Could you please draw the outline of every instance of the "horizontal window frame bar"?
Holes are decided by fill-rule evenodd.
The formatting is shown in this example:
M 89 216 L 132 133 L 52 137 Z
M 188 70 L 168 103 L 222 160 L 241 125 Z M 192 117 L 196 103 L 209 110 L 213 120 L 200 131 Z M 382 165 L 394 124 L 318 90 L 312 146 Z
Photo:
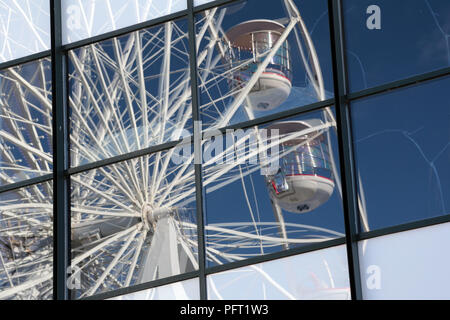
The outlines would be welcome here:
M 108 40 L 134 32 L 153 27 L 157 26 L 164 23 L 188 17 L 189 9 L 185 9 L 180 11 L 153 19 L 122 28 L 115 30 L 102 34 L 77 41 L 62 45 L 62 51 L 68 51 L 99 42 Z M 220 0 L 197 6 L 195 6 L 193 11 L 194 15 L 202 12 L 208 10 L 212 9 L 216 7 L 223 6 L 242 1 L 244 0 Z
M 215 274 L 233 270 L 253 265 L 258 264 L 269 262 L 281 259 L 295 256 L 326 249 L 335 247 L 346 244 L 345 237 L 340 237 L 335 239 L 325 241 L 318 243 L 309 244 L 301 247 L 293 248 L 272 253 L 258 256 L 239 261 L 224 264 L 206 268 L 205 272 L 207 276 L 213 275 Z
M 428 227 L 446 223 L 450 223 L 450 214 L 429 218 L 419 220 L 392 226 L 382 228 L 371 231 L 363 232 L 356 235 L 358 241 L 362 241 L 376 238 L 391 235 L 398 233 L 416 230 Z
M 86 46 L 105 41 L 122 36 L 146 29 L 154 27 L 169 22 L 185 18 L 187 19 L 188 9 L 183 10 L 164 16 L 153 19 L 115 30 L 102 34 L 91 37 L 63 45 L 61 48 L 64 52 L 66 52 Z
M 79 166 L 69 168 L 66 173 L 68 175 L 72 175 L 81 173 L 102 167 L 130 160 L 155 153 L 166 151 L 181 144 L 192 143 L 194 138 L 192 134 L 191 136 L 176 141 L 172 141 L 127 153 L 110 158 L 97 161 Z M 334 98 L 295 108 L 256 119 L 243 122 L 218 129 L 222 134 L 226 134 L 227 130 L 247 129 L 252 127 L 266 124 L 278 120 L 280 120 L 329 107 L 334 105 Z M 202 132 L 203 141 L 213 136 L 217 129 L 212 130 L 208 129 Z
M 216 129 L 207 129 L 202 131 L 202 135 L 203 139 L 207 139 L 215 135 L 219 130 L 222 134 L 226 134 L 226 130 L 231 130 L 246 129 L 267 124 L 275 121 L 297 116 L 311 112 L 320 110 L 329 107 L 333 106 L 335 103 L 335 98 L 329 99 L 302 106 L 297 107 L 284 111 L 279 112 L 274 114 L 242 122 L 224 127 Z
M 44 51 L 29 55 L 15 59 L 9 61 L 1 62 L 0 65 L 0 71 L 1 71 L 15 67 L 16 67 L 40 60 L 46 58 L 51 58 L 51 50 L 47 50 L 45 51 Z
M 81 47 L 108 40 L 134 32 L 157 26 L 164 23 L 188 17 L 188 8 L 180 11 L 167 15 L 139 23 L 102 34 L 62 45 L 61 49 L 64 53 Z M 6 69 L 44 58 L 51 58 L 51 49 L 43 51 L 6 61 L 0 62 L 0 71 Z M 194 7 L 194 14 L 220 6 L 235 3 L 243 0 L 220 0 Z
M 207 276 L 248 266 L 260 263 L 270 262 L 281 258 L 285 258 L 319 250 L 336 247 L 345 244 L 345 238 L 342 237 L 318 243 L 311 244 L 298 248 L 294 248 L 260 256 L 218 266 L 210 267 L 205 268 L 205 275 Z M 78 300 L 96 300 L 107 299 L 137 292 L 145 290 L 175 283 L 200 277 L 200 269 L 192 272 L 182 274 L 160 279 L 145 283 L 107 292 L 80 299 Z
M 194 11 L 193 9 L 194 14 L 200 13 L 204 11 L 212 9 L 216 7 L 229 5 L 234 3 L 246 1 L 244 0 L 215 0 L 217 1 L 212 1 L 208 3 L 200 5 L 194 6 Z
M 355 101 L 361 99 L 367 98 L 376 95 L 381 94 L 416 85 L 422 83 L 438 79 L 443 78 L 450 75 L 450 67 L 449 67 L 421 74 L 384 84 L 348 94 L 347 99 L 350 101 Z
M 216 129 L 207 129 L 202 131 L 202 138 L 205 140 L 215 135 L 219 130 L 223 135 L 228 130 L 246 129 L 295 116 L 299 116 L 305 113 L 316 111 L 324 108 L 334 106 L 335 102 L 335 98 L 329 99 L 298 107 L 255 119 L 246 121 Z M 350 102 L 402 88 L 437 79 L 450 75 L 450 68 L 446 68 L 420 75 L 364 90 L 349 94 L 347 98 Z M 68 175 L 80 173 L 108 165 L 130 160 L 157 152 L 165 151 L 184 141 L 182 140 L 168 142 L 107 159 L 76 167 L 71 167 L 67 172 Z M 189 138 L 193 141 L 193 135 Z
M 242 122 L 217 129 L 207 129 L 202 131 L 202 137 L 205 140 L 215 135 L 219 130 L 223 135 L 228 130 L 246 129 L 257 126 L 266 124 L 274 121 L 296 116 L 306 113 L 316 111 L 324 108 L 333 106 L 335 103 L 335 98 L 325 100 L 295 108 L 259 118 Z M 350 102 L 402 88 L 437 79 L 450 75 L 450 68 L 445 68 L 439 70 L 390 83 L 384 85 L 353 93 L 348 95 L 347 99 Z M 128 153 L 77 167 L 71 167 L 68 171 L 69 175 L 83 172 L 103 166 L 129 160 L 154 153 L 167 150 L 183 141 L 182 139 L 177 141 L 173 141 Z M 193 135 L 189 138 L 193 141 Z
M 336 247 L 346 244 L 345 236 L 331 240 L 299 247 L 259 256 L 243 260 L 216 266 L 205 268 L 205 275 L 208 276 L 249 266 L 304 254 L 307 253 Z M 450 215 L 435 217 L 384 228 L 357 234 L 356 238 L 358 242 L 403 232 L 415 230 L 431 226 L 450 222 Z M 195 271 L 188 273 L 182 274 L 137 285 L 92 296 L 81 299 L 79 300 L 89 300 L 106 299 L 141 291 L 199 277 L 199 271 Z
M 193 279 L 199 278 L 199 270 L 172 276 L 165 278 L 159 279 L 144 283 L 135 285 L 128 287 L 115 290 L 98 294 L 88 297 L 82 298 L 76 300 L 103 300 L 121 296 L 138 292 L 171 284 Z
M 48 174 L 33 178 L 21 181 L 6 185 L 0 186 L 0 194 L 1 194 L 33 186 L 39 184 L 47 182 L 53 180 L 53 173 L 49 173 L 51 174 Z
M 152 154 L 169 150 L 181 144 L 187 144 L 187 139 L 189 139 L 192 144 L 193 136 L 185 138 L 186 140 L 171 141 L 161 144 L 138 150 L 106 159 L 101 160 L 75 167 L 72 167 L 67 170 L 65 174 L 70 176 L 86 172 L 92 170 L 131 160 Z

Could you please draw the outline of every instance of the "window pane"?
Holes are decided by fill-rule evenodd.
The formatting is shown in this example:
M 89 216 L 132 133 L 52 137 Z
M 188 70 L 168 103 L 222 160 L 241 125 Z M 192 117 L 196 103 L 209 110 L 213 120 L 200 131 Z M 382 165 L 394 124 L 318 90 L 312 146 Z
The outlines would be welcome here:
M 261 6 L 261 1 L 251 0 L 235 3 L 203 12 L 196 16 L 196 26 L 198 50 L 197 57 L 202 121 L 205 128 L 218 128 L 282 111 L 324 100 L 333 96 L 333 87 L 329 32 L 326 1 L 270 1 Z
M 437 300 L 450 298 L 450 279 L 449 275 L 450 265 L 450 257 L 448 253 L 448 244 L 450 240 L 450 223 L 379 237 L 360 242 L 359 247 L 364 299 L 414 299 L 430 299 Z
M 42 300 L 52 299 L 53 281 L 53 219 L 52 182 L 44 183 L 0 194 L 0 299 L 15 300 Z
M 111 300 L 200 300 L 199 289 L 199 284 L 198 279 L 192 279 L 180 282 L 137 292 L 133 293 L 110 299 Z
M 97 161 L 180 138 L 191 134 L 192 116 L 188 45 L 186 19 L 162 25 L 91 45 L 69 52 L 70 62 L 71 151 L 72 167 L 90 162 Z
M 300 117 L 277 121 L 266 126 L 244 130 L 229 131 L 226 136 L 217 136 L 204 141 L 203 162 L 203 184 L 205 191 L 207 258 L 208 265 L 217 265 L 291 248 L 343 237 L 345 232 L 342 211 L 336 137 L 334 123 L 330 118 L 334 114 L 330 108 L 321 112 L 315 112 Z
M 120 1 L 98 0 L 85 1 L 73 0 L 62 0 L 63 26 L 63 43 L 69 43 L 98 35 L 157 18 L 186 9 L 187 5 L 186 0 L 175 0 L 169 1 L 163 0 L 145 1 L 147 0 L 129 1 Z
M 376 1 L 366 0 L 344 0 L 344 10 L 346 50 L 350 87 L 350 91 L 356 91 L 450 66 L 450 24 L 448 24 L 448 17 L 450 13 L 450 2 L 446 0 L 418 0 L 402 1 L 380 0 Z
M 208 279 L 208 298 L 212 300 L 328 300 L 350 300 L 349 280 L 345 245 L 272 261 L 211 275 Z
M 450 136 L 450 122 L 448 109 L 450 78 L 447 78 L 356 101 L 351 106 L 355 149 L 359 184 L 359 193 L 362 231 L 366 231 L 448 214 L 450 206 L 450 168 L 448 164 L 450 156 L 449 140 Z
M 4 0 L 0 2 L 0 62 L 8 61 L 50 49 L 50 17 L 49 0 Z
M 195 200 L 194 167 L 189 161 L 181 161 L 177 154 L 192 152 L 189 145 L 185 150 L 181 147 L 93 170 L 73 176 L 71 180 L 72 194 L 72 268 L 80 274 L 80 285 L 75 292 L 78 298 L 196 270 L 198 266 L 197 257 L 196 205 Z
M 0 186 L 52 173 L 52 110 L 51 87 L 51 64 L 49 59 L 41 60 L 0 71 Z
M 211 2 L 215 1 L 213 0 L 194 0 L 194 5 L 197 6 L 205 4 Z

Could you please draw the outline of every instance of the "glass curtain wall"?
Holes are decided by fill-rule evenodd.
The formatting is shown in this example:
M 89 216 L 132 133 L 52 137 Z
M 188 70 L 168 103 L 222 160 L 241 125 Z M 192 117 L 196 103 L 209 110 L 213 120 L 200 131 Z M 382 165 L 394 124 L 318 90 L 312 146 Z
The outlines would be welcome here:
M 314 1 L 294 0 L 260 1 L 256 0 L 204 1 L 105 1 L 45 0 L 39 1 L 11 0 L 0 3 L 0 299 L 57 299 L 62 292 L 71 299 L 449 299 L 448 292 L 439 288 L 450 286 L 446 272 L 450 196 L 450 128 L 448 100 L 450 61 L 448 20 L 450 7 L 446 0 L 413 0 L 407 5 L 391 1 L 327 0 Z M 70 248 L 68 269 L 65 273 L 57 268 L 58 248 L 65 244 Z M 67 229 L 57 225 L 59 215 L 67 213 Z M 398 266 L 414 264 L 415 268 L 391 268 L 390 263 L 398 260 Z M 57 197 L 60 185 L 67 187 L 67 195 Z M 62 138 L 52 132 L 66 132 Z

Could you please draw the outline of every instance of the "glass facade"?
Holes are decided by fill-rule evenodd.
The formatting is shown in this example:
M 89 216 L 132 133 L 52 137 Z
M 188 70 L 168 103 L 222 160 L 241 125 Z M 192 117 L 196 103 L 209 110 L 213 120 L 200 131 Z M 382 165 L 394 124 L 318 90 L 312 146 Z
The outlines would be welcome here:
M 148 1 L 141 0 L 135 1 L 120 1 L 98 0 L 89 1 L 69 0 L 62 0 L 62 17 L 65 22 L 62 26 L 63 36 L 63 43 L 71 43 L 116 30 L 161 17 L 187 9 L 187 0 L 173 0 L 168 2 L 164 0 Z
M 334 156 L 337 152 L 336 133 L 329 129 L 326 119 L 334 111 L 330 108 L 274 122 L 268 124 L 237 131 L 221 136 L 216 136 L 204 145 L 203 183 L 205 204 L 204 208 L 205 220 L 207 265 L 215 265 L 305 246 L 309 244 L 324 242 L 345 236 L 341 197 L 337 186 L 341 184 L 339 177 L 339 161 Z M 271 135 L 266 140 L 266 160 L 255 157 L 256 147 L 266 133 Z M 330 168 L 330 161 L 323 161 L 324 155 L 320 150 L 326 148 L 328 144 L 334 149 L 332 161 L 337 178 L 333 178 Z M 273 135 L 273 130 L 278 130 L 279 136 Z M 326 151 L 326 158 L 330 160 L 330 153 Z M 311 133 L 299 136 L 302 131 Z M 215 148 L 223 144 L 225 148 Z M 226 248 L 226 255 L 222 252 Z
M 71 163 L 73 167 L 142 149 L 169 141 L 176 141 L 192 134 L 192 115 L 189 66 L 189 49 L 186 18 L 151 28 L 145 29 L 69 51 L 69 89 L 71 147 Z M 168 74 L 167 79 L 161 79 L 160 74 Z
M 448 101 L 449 96 L 446 90 L 450 84 L 448 76 L 441 79 L 358 100 L 351 104 L 355 156 L 358 175 L 361 222 L 362 232 L 401 224 L 423 219 L 446 215 L 450 204 L 449 192 L 450 188 L 449 145 L 449 117 L 442 116 L 449 111 Z
M 0 186 L 17 182 L 52 173 L 52 89 L 51 64 L 48 58 L 5 69 L 0 72 L 1 107 L 0 112 L 0 131 L 1 143 L 0 170 L 1 174 Z
M 449 228 L 449 222 L 437 225 L 393 234 L 362 241 L 359 244 L 359 248 L 361 264 L 361 277 L 363 281 L 363 297 L 370 300 L 383 299 L 401 299 L 422 300 L 426 299 L 445 300 L 450 299 L 450 294 L 448 288 L 450 284 L 450 278 L 448 272 L 450 265 L 450 258 L 447 252 L 447 245 L 450 237 Z
M 0 2 L 0 299 L 212 300 L 449 299 L 447 274 L 450 212 L 450 129 L 448 94 L 450 69 L 448 5 L 446 0 L 411 1 L 410 5 L 389 1 L 319 0 L 233 1 L 55 1 L 10 1 Z
M 450 3 L 442 0 L 411 1 L 404 6 L 389 0 L 380 0 L 375 3 L 369 0 L 343 0 L 344 24 L 347 49 L 347 58 L 350 92 L 364 89 L 447 67 L 450 62 L 450 31 L 447 18 L 450 12 Z M 380 29 L 370 29 L 378 26 L 376 20 L 368 19 L 369 15 L 380 16 Z M 379 9 L 369 7 L 376 4 Z M 372 14 L 356 14 L 367 12 L 368 11 Z
M 0 246 L 1 267 L 0 276 L 0 299 L 29 300 L 40 299 L 45 300 L 52 299 L 53 286 L 52 282 L 53 274 L 52 270 L 53 260 L 53 216 L 52 185 L 51 181 L 18 189 L 0 194 L 1 209 L 0 214 L 0 225 L 1 229 Z
M 71 177 L 71 227 L 72 267 L 80 271 L 80 287 L 76 289 L 77 296 L 83 297 L 99 293 L 198 270 L 198 256 L 195 194 L 188 195 L 189 190 L 195 190 L 193 175 L 193 166 L 173 165 L 174 148 L 169 151 L 158 153 L 76 174 Z
M 0 2 L 0 63 L 37 53 L 50 49 L 50 4 L 48 0 L 6 0 Z
M 350 299 L 350 294 L 345 245 L 306 253 L 292 257 L 284 258 L 218 273 L 208 277 L 208 298 L 214 300 L 344 300 Z
M 289 110 L 334 97 L 329 28 L 328 19 L 320 17 L 327 8 L 327 1 L 316 1 L 312 3 L 301 1 L 290 4 L 276 0 L 255 10 L 247 10 L 251 4 L 245 1 L 232 2 L 232 4 L 197 13 L 195 17 L 196 25 L 197 61 L 199 96 L 199 107 L 204 129 L 215 129 Z M 314 32 L 310 32 L 314 24 Z M 212 20 L 216 25 L 210 25 Z
M 200 300 L 199 287 L 199 283 L 197 278 L 188 280 L 172 284 L 165 285 L 150 289 L 116 297 L 110 300 Z

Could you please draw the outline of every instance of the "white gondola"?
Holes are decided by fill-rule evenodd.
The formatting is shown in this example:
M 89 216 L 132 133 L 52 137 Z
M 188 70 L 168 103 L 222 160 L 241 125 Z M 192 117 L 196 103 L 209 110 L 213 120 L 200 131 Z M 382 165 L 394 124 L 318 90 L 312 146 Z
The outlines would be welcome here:
M 331 169 L 329 158 L 328 146 L 324 135 L 317 131 L 307 130 L 324 125 L 322 121 L 317 119 L 312 119 L 303 121 L 291 121 L 276 123 L 268 128 L 270 134 L 278 130 L 279 138 L 281 139 L 305 130 L 310 131 L 307 134 L 287 140 L 280 144 L 279 157 L 279 168 L 276 173 L 267 175 L 265 177 L 271 200 L 287 211 L 295 213 L 305 213 L 315 209 L 327 201 L 332 194 L 335 186 Z
M 243 88 L 258 68 L 259 65 L 264 59 L 265 54 L 270 51 L 281 35 L 285 28 L 282 24 L 269 20 L 252 20 L 241 23 L 235 26 L 228 31 L 226 35 L 226 39 L 229 43 L 230 53 L 231 68 L 235 69 L 230 85 L 233 90 Z M 251 90 L 248 96 L 249 97 L 250 107 L 256 110 L 270 110 L 275 108 L 284 102 L 288 97 L 292 89 L 289 46 L 287 41 L 285 41 L 274 57 Z

